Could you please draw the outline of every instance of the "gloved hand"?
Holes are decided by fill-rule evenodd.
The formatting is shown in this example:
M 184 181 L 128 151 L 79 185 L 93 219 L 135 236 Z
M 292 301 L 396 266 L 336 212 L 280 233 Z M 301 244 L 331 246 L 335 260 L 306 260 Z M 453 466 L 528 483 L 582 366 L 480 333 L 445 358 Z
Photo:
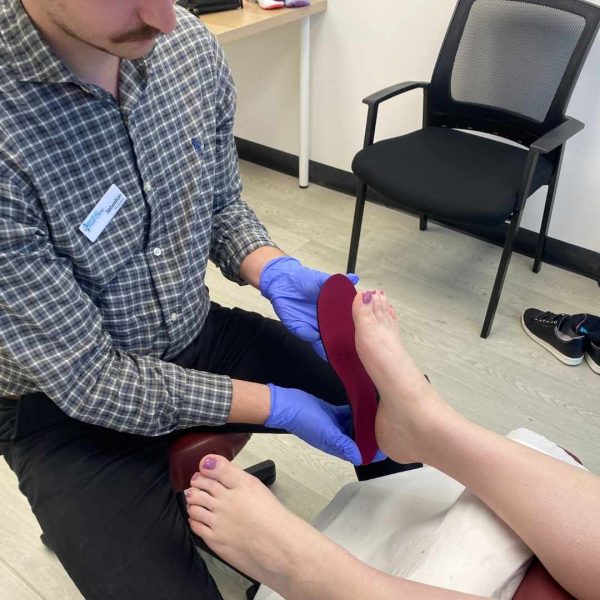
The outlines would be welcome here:
M 294 434 L 301 439 L 314 447 L 339 458 L 349 461 L 356 466 L 362 463 L 361 455 L 356 443 L 347 435 L 351 432 L 352 422 L 350 406 L 333 406 L 306 392 L 296 389 L 284 388 L 269 384 L 271 395 L 270 414 L 264 424 L 267 427 L 282 429 Z
M 372 463 L 374 463 L 382 461 L 387 459 L 388 457 L 379 449 L 377 449 L 377 451 L 372 461 Z
M 317 299 L 322 285 L 329 278 L 329 274 L 304 267 L 297 259 L 286 256 L 282 256 L 267 262 L 261 273 L 259 287 L 263 296 L 270 300 L 277 315 L 283 324 L 300 339 L 311 343 L 314 349 L 320 357 L 326 360 L 324 348 L 320 338 L 317 320 Z M 360 278 L 354 274 L 348 274 L 348 278 L 355 286 Z

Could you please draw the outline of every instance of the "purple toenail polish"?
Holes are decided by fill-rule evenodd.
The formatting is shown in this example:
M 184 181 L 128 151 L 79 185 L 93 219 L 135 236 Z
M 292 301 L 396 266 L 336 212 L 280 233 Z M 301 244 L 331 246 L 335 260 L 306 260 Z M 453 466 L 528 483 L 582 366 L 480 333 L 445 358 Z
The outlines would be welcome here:
M 217 463 L 216 459 L 212 457 L 208 457 L 203 461 L 202 466 L 204 468 L 208 470 L 212 470 L 216 467 Z
M 362 296 L 364 305 L 365 304 L 369 304 L 371 302 L 372 298 L 372 293 L 369 291 L 365 291 L 367 292 L 363 292 Z
M 194 481 L 200 477 L 200 473 L 199 472 L 195 472 L 197 473 L 194 473 L 191 479 L 193 481 Z

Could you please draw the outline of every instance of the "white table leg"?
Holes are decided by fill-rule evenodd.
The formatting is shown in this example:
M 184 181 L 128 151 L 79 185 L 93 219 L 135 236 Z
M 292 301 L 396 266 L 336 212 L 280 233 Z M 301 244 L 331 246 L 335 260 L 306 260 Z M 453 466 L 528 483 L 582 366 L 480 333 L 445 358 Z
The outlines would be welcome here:
M 310 16 L 307 16 L 302 19 L 301 25 L 300 58 L 300 133 L 299 137 L 300 141 L 299 162 L 299 187 L 306 188 L 309 184 L 309 139 L 310 117 Z

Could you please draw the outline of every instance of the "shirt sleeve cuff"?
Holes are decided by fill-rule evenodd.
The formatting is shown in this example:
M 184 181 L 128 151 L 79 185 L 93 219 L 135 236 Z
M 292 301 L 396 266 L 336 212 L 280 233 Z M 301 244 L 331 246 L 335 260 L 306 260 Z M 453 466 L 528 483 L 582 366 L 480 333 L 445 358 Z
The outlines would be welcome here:
M 215 426 L 223 425 L 227 422 L 231 408 L 233 386 L 230 377 L 211 373 L 188 370 L 189 375 L 186 388 L 179 407 L 179 417 L 177 429 L 186 429 L 202 425 Z

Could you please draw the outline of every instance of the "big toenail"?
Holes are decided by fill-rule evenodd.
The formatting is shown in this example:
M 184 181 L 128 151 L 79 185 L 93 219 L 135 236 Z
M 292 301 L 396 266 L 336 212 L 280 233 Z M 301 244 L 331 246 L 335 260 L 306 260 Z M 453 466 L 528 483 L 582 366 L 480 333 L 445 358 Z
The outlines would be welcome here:
M 372 293 L 369 291 L 367 291 L 362 293 L 363 302 L 364 304 L 368 304 L 371 302 L 372 298 Z
M 216 467 L 217 463 L 216 459 L 212 457 L 209 457 L 204 460 L 202 464 L 203 468 L 204 468 L 208 470 L 212 470 Z

